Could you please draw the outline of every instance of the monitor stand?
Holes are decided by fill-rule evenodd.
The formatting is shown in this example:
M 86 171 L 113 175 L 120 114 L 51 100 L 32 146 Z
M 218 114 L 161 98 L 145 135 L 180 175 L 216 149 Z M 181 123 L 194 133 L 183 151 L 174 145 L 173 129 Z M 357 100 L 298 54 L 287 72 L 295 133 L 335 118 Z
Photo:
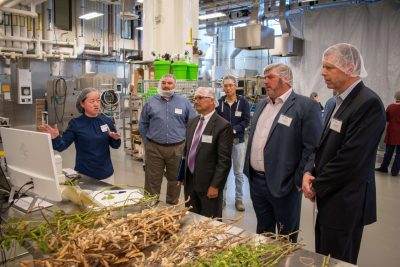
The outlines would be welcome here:
M 43 208 L 52 206 L 53 204 L 46 201 L 35 195 L 33 197 L 31 196 L 21 197 L 17 199 L 14 199 L 15 191 L 16 193 L 16 189 L 13 185 L 10 192 L 9 200 L 9 204 L 13 202 L 13 207 L 25 213 L 29 213 L 37 210 Z

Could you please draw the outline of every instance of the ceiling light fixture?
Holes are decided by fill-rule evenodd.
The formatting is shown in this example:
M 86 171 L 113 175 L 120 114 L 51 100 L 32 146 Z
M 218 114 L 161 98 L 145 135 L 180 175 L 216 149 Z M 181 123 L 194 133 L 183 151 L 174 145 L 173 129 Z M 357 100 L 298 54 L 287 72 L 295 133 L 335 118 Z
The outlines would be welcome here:
M 105 15 L 102 13 L 95 12 L 91 12 L 80 16 L 79 18 L 81 19 L 88 20 L 98 17 Z
M 216 18 L 220 17 L 224 17 L 227 15 L 221 12 L 215 12 L 217 13 L 213 13 L 201 15 L 199 16 L 199 20 L 204 20 Z

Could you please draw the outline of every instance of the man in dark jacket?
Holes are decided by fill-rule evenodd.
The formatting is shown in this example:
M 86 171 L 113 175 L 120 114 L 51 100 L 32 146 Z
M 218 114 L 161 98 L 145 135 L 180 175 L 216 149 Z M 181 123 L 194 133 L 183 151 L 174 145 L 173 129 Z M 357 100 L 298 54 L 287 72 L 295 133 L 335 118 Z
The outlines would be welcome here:
M 226 94 L 219 99 L 219 105 L 216 109 L 218 114 L 231 123 L 234 135 L 232 153 L 232 161 L 235 180 L 235 206 L 238 211 L 244 211 L 245 209 L 243 202 L 243 168 L 245 152 L 244 139 L 245 128 L 249 126 L 250 114 L 249 103 L 245 98 L 237 95 L 236 92 L 238 83 L 236 77 L 229 75 L 224 77 L 223 82 L 223 88 L 225 93 Z

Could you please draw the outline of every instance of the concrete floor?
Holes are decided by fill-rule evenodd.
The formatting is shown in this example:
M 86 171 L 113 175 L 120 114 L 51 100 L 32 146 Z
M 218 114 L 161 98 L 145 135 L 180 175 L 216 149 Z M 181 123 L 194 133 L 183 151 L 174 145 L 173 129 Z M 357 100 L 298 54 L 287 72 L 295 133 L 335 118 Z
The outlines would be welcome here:
M 400 177 L 393 177 L 387 174 L 376 173 L 378 217 L 378 222 L 365 227 L 358 263 L 361 267 L 394 266 L 399 266 L 400 260 L 400 215 L 398 210 L 400 203 Z M 142 166 L 142 162 L 134 159 L 125 153 L 122 147 L 121 149 L 112 151 L 112 156 L 115 172 L 115 178 L 116 184 L 127 184 L 144 187 L 144 172 Z M 246 208 L 246 212 L 239 212 L 235 210 L 234 203 L 234 178 L 231 174 L 228 180 L 227 197 L 227 204 L 223 213 L 224 218 L 229 219 L 235 219 L 240 218 L 237 226 L 251 232 L 255 232 L 256 226 L 256 219 L 249 193 L 249 186 L 246 178 L 245 180 L 244 191 L 244 203 Z M 313 214 L 313 204 L 303 197 L 299 240 L 304 243 L 307 250 L 314 251 Z M 63 168 L 69 167 L 73 168 L 75 152 L 73 145 L 67 151 L 62 152 L 63 160 Z M 166 180 L 164 180 L 161 195 L 161 200 L 165 200 Z

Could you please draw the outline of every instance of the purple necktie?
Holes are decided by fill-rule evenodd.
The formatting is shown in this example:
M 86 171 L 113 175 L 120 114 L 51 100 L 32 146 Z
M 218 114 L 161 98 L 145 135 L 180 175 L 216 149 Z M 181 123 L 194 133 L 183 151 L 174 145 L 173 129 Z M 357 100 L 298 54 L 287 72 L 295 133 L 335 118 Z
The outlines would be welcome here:
M 189 153 L 188 160 L 188 165 L 189 169 L 192 174 L 194 173 L 195 159 L 197 148 L 200 141 L 201 134 L 203 126 L 204 121 L 204 117 L 200 117 L 200 122 L 196 130 L 194 135 Z

